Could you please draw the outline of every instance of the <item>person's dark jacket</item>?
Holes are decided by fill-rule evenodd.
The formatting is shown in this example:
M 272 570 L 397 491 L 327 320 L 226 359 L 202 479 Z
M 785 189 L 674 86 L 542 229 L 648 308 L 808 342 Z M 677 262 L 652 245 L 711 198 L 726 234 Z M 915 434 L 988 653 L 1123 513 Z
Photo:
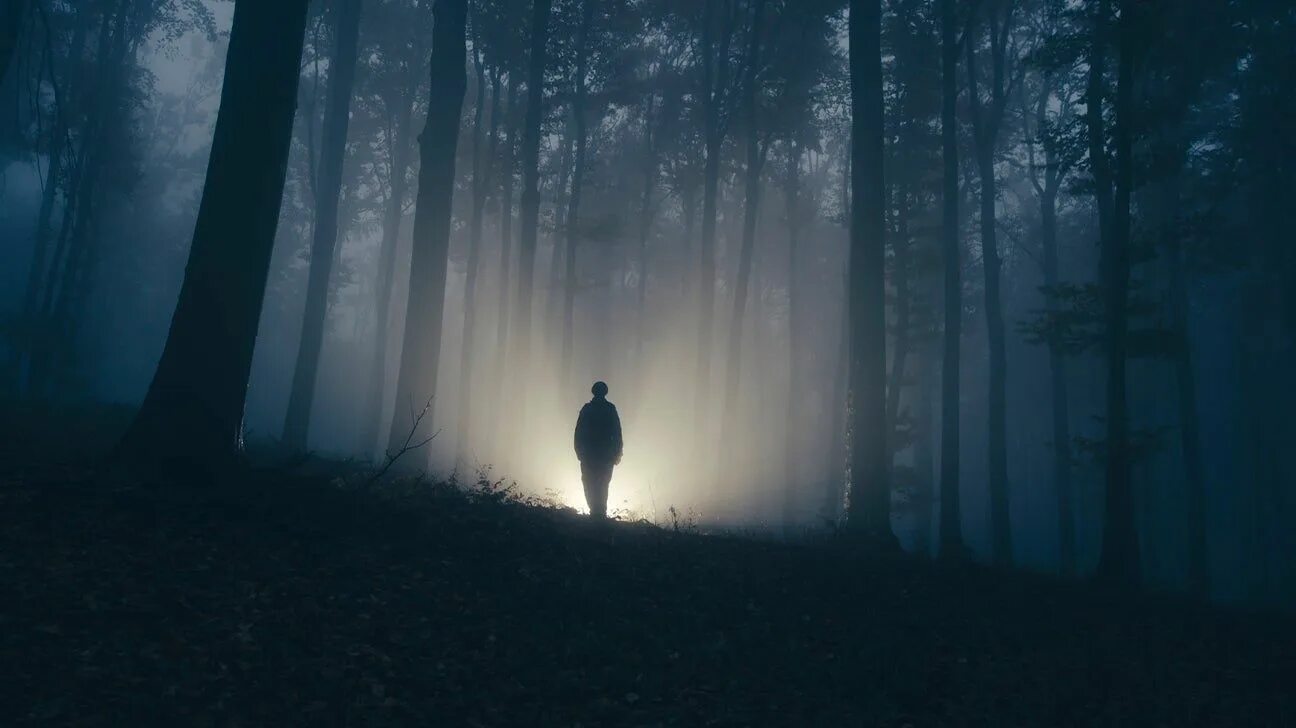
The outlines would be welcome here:
M 576 453 L 582 463 L 611 465 L 619 463 L 623 452 L 623 445 L 621 425 L 615 406 L 604 398 L 595 398 L 582 407 L 575 430 L 574 441 Z

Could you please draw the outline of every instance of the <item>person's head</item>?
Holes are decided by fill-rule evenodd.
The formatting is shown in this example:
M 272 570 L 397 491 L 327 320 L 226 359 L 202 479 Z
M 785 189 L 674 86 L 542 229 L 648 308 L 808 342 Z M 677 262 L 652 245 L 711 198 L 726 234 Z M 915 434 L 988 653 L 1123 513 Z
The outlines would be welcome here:
M 601 399 L 606 397 L 609 391 L 608 385 L 601 381 L 596 381 L 592 387 L 591 391 L 595 398 Z

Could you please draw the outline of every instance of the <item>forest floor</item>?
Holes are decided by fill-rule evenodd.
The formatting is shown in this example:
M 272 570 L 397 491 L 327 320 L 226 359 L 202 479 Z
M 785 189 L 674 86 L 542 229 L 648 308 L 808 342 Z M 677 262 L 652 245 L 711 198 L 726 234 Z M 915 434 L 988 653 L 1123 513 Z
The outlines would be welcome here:
M 828 538 L 813 543 L 779 544 L 629 523 L 594 524 L 570 511 L 518 503 L 491 489 L 467 492 L 408 481 L 367 485 L 312 469 L 254 471 L 221 487 L 157 486 L 97 478 L 92 462 L 113 428 L 89 426 L 66 412 L 36 427 L 29 412 L 10 416 L 0 448 L 0 720 L 6 725 L 425 725 L 450 726 L 1263 725 L 1296 724 L 1296 625 L 1284 616 L 1200 607 L 1167 597 L 1129 597 L 1034 576 L 937 565 Z

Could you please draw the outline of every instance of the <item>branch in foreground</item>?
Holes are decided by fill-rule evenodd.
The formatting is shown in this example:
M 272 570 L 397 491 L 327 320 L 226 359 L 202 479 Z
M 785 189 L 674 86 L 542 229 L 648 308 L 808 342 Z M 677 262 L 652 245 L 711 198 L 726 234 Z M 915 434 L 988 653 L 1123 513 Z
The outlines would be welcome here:
M 384 465 L 367 482 L 371 484 L 382 478 L 393 466 L 399 459 L 409 452 L 420 449 L 425 446 L 438 436 L 440 431 L 433 432 L 430 436 L 416 443 L 414 439 L 433 402 L 433 397 L 429 397 L 421 410 L 416 415 L 411 408 L 411 425 L 408 433 L 400 448 L 395 452 L 387 451 Z

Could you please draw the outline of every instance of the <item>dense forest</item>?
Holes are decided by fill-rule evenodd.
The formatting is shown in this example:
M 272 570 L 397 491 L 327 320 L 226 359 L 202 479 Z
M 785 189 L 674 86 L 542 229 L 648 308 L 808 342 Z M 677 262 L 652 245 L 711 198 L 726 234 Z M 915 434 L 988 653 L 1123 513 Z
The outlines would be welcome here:
M 612 511 L 624 520 L 691 523 L 791 540 L 837 531 L 914 554 L 1271 607 L 1296 601 L 1296 389 L 1296 126 L 1296 6 L 1285 0 L 0 0 L 0 403 L 7 408 L 127 405 L 132 420 L 106 459 L 142 477 L 225 480 L 256 451 L 277 459 L 311 457 L 465 482 L 502 480 L 537 498 L 584 509 L 571 431 L 592 381 L 606 380 L 624 421 L 625 456 L 612 481 Z

